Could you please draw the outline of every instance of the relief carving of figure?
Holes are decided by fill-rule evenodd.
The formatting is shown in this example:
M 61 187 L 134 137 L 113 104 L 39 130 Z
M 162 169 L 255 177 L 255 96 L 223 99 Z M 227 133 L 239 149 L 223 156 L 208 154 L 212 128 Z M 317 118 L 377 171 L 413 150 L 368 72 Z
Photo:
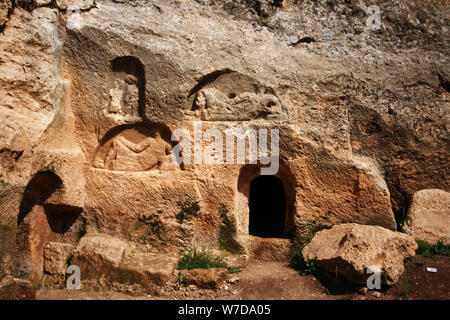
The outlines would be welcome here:
M 109 145 L 102 164 L 96 161 L 96 165 L 108 170 L 117 171 L 146 171 L 156 169 L 172 170 L 175 166 L 172 160 L 171 153 L 172 148 L 170 144 L 160 137 L 159 132 L 153 137 L 148 137 L 137 143 L 131 141 L 120 135 L 113 138 Z
M 276 96 L 271 94 L 246 92 L 235 96 L 230 97 L 215 88 L 206 88 L 199 91 L 196 95 L 194 101 L 194 109 L 191 111 L 186 111 L 186 115 L 191 116 L 206 121 L 230 121 L 249 120 L 261 118 L 268 119 L 274 119 L 279 118 L 282 114 L 281 104 L 279 100 Z
M 122 115 L 134 117 L 138 116 L 139 98 L 138 79 L 133 75 L 128 74 L 123 80 L 121 79 L 117 79 L 114 81 L 114 85 L 112 89 L 110 89 L 110 104 L 108 110 L 109 113 Z

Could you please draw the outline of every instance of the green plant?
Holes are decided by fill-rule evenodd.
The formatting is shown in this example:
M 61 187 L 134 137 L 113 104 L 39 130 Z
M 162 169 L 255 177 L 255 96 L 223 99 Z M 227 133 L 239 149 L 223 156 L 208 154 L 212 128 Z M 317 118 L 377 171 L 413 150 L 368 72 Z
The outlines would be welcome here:
M 224 262 L 223 258 L 214 256 L 211 252 L 203 248 L 200 252 L 195 249 L 189 251 L 183 255 L 178 262 L 177 269 L 179 270 L 186 269 L 188 270 L 196 268 L 228 268 L 227 264 Z
M 302 273 L 303 275 L 310 274 L 316 274 L 318 270 L 318 265 L 317 258 L 312 258 L 314 259 L 309 259 L 305 260 L 305 268 Z
M 425 267 L 426 265 L 427 264 L 422 261 L 419 261 L 416 263 L 418 266 Z
M 183 285 L 184 281 L 184 277 L 183 274 L 179 273 L 177 277 L 177 281 L 180 286 Z
M 301 246 L 302 247 L 297 247 L 292 250 L 291 253 L 290 266 L 296 269 L 300 269 L 305 267 L 305 261 L 302 253 L 303 247 Z
M 228 267 L 228 273 L 231 274 L 235 274 L 240 272 L 243 271 L 239 268 L 231 267 L 232 266 Z
M 180 212 L 176 214 L 176 218 L 179 223 L 181 224 L 183 223 L 185 219 L 198 216 L 199 210 L 200 212 L 200 207 L 197 201 L 185 200 L 181 201 L 176 202 L 180 208 Z
M 318 271 L 318 265 L 317 258 L 309 259 L 305 259 L 302 253 L 303 248 L 304 247 L 301 246 L 294 248 L 291 253 L 290 266 L 296 269 L 300 269 L 302 271 L 302 275 L 312 274 L 316 274 Z
M 425 257 L 432 258 L 433 258 L 437 255 L 439 255 L 450 256 L 450 245 L 446 244 L 441 241 L 439 241 L 435 244 L 434 245 L 422 240 L 417 240 L 418 247 L 415 254 L 419 254 Z

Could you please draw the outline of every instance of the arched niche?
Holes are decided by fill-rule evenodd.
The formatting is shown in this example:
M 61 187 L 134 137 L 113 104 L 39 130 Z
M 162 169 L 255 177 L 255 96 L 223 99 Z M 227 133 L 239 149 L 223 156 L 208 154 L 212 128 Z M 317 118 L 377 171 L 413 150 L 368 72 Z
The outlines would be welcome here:
M 282 238 L 291 238 L 294 232 L 295 201 L 296 197 L 295 191 L 296 189 L 296 181 L 294 175 L 290 172 L 289 168 L 284 165 L 280 165 L 278 172 L 272 178 L 268 178 L 264 185 L 269 187 L 272 182 L 274 190 L 282 191 L 284 198 L 284 207 L 280 206 L 279 210 L 284 210 L 284 213 L 279 213 L 283 218 L 282 226 L 276 226 L 278 230 L 282 229 L 282 233 L 276 236 Z M 264 179 L 260 172 L 262 166 L 249 164 L 244 166 L 240 170 L 238 179 L 237 208 L 238 231 L 245 234 L 251 234 L 250 225 L 250 199 L 252 192 L 252 182 L 254 187 L 255 182 L 259 179 Z M 258 201 L 258 199 L 252 199 L 252 201 Z M 271 194 L 267 191 L 266 196 Z M 280 195 L 277 195 L 278 202 Z M 258 236 L 258 232 L 254 235 Z M 263 200 L 268 201 L 268 199 Z
M 117 126 L 106 133 L 99 143 L 94 155 L 92 166 L 95 168 L 113 171 L 121 171 L 138 172 L 155 170 L 170 171 L 184 168 L 174 162 L 172 153 L 175 142 L 171 142 L 171 130 L 165 125 L 160 123 L 142 122 L 143 123 Z
M 146 85 L 145 68 L 144 66 L 138 58 L 131 56 L 122 56 L 112 60 L 107 82 L 107 88 L 109 97 L 109 101 L 107 109 L 107 114 L 130 118 L 145 118 L 145 112 L 146 98 L 145 89 Z

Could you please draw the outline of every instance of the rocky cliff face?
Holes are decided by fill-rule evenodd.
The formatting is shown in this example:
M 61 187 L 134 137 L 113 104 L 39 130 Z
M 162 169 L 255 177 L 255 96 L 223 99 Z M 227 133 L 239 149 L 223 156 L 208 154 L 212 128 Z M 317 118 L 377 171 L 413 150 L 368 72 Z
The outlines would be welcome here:
M 379 30 L 370 27 L 378 22 L 375 10 L 365 1 L 269 1 L 262 0 L 220 1 L 76 1 L 0 1 L 0 115 L 1 225 L 10 240 L 1 254 L 2 263 L 13 266 L 14 255 L 19 258 L 19 269 L 39 277 L 42 272 L 42 252 L 47 241 L 75 244 L 85 232 L 102 232 L 129 242 L 142 251 L 177 253 L 193 246 L 205 246 L 252 257 L 253 238 L 249 233 L 251 182 L 260 175 L 260 164 L 240 164 L 212 165 L 200 163 L 173 164 L 171 154 L 175 146 L 170 136 L 179 128 L 193 134 L 196 125 L 228 132 L 242 128 L 278 129 L 280 133 L 280 168 L 275 176 L 282 181 L 286 195 L 282 237 L 305 242 L 315 230 L 341 223 L 373 224 L 396 230 L 395 213 L 406 212 L 411 194 L 422 189 L 449 189 L 450 57 L 448 32 L 450 8 L 445 1 L 376 1 L 380 11 Z

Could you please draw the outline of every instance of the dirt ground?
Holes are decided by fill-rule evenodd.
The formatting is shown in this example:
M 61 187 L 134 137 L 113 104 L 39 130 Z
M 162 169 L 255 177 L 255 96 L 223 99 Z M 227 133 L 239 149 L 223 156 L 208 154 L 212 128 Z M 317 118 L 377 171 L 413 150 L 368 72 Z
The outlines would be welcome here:
M 187 286 L 175 284 L 167 286 L 160 296 L 142 295 L 135 295 L 131 292 L 122 293 L 111 291 L 95 291 L 84 289 L 77 290 L 57 289 L 40 289 L 35 296 L 39 300 L 158 300 L 188 299 L 247 300 L 372 300 L 431 299 L 449 299 L 450 271 L 450 257 L 442 256 L 431 258 L 417 256 L 412 259 L 405 261 L 405 271 L 398 283 L 391 287 L 382 289 L 379 294 L 371 292 L 363 293 L 361 289 L 352 285 L 332 275 L 303 275 L 298 271 L 291 268 L 287 263 L 273 262 L 256 262 L 244 269 L 240 273 L 229 275 L 226 281 L 217 290 L 205 289 L 199 289 L 194 286 Z M 426 270 L 426 266 L 438 269 L 437 273 L 431 273 Z
M 405 272 L 401 278 L 400 281 L 386 291 L 384 298 L 401 299 L 415 299 L 426 300 L 430 299 L 434 300 L 439 299 L 450 300 L 450 256 L 441 256 L 433 258 L 428 258 L 421 256 L 416 256 L 412 259 L 409 259 L 405 264 Z M 427 267 L 437 268 L 437 273 L 432 273 L 427 271 Z

